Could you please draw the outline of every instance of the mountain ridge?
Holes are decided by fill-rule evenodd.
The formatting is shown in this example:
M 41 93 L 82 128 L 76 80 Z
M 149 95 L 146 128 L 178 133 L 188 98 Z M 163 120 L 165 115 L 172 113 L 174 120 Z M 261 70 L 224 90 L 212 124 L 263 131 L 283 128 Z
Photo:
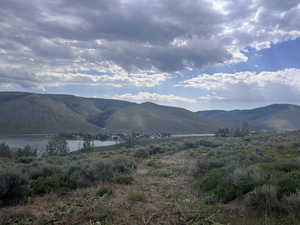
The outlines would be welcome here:
M 227 111 L 223 110 L 214 110 L 198 111 L 197 113 L 208 118 L 214 119 L 218 121 L 222 121 L 224 123 L 229 127 L 235 127 L 239 126 L 243 123 L 247 122 L 252 129 L 256 130 L 279 131 L 300 129 L 300 106 L 291 104 L 272 104 L 267 106 L 252 109 L 242 110 L 231 110 Z
M 0 92 L 0 134 L 26 134 L 39 133 L 43 134 L 56 133 L 68 133 L 72 132 L 95 133 L 105 130 L 109 132 L 129 132 L 134 131 L 150 133 L 157 132 L 163 132 L 176 134 L 191 133 L 210 133 L 214 132 L 219 128 L 227 127 L 231 128 L 240 126 L 245 122 L 249 123 L 250 127 L 254 130 L 259 130 L 275 131 L 300 129 L 300 106 L 289 104 L 276 104 L 252 109 L 242 110 L 210 110 L 194 112 L 178 107 L 160 105 L 150 102 L 145 102 L 140 104 L 126 101 L 112 99 L 98 98 L 89 98 L 65 94 L 43 94 L 24 92 Z

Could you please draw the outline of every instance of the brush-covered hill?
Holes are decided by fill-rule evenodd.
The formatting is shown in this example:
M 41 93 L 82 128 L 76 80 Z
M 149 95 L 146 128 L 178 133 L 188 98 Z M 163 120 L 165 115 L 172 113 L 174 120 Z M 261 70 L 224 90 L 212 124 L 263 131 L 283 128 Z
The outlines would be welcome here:
M 106 121 L 106 127 L 111 130 L 127 130 L 142 131 L 148 133 L 159 132 L 174 133 L 172 134 L 181 133 L 201 133 L 214 132 L 220 127 L 222 123 L 219 123 L 211 119 L 208 119 L 188 110 L 180 108 L 174 107 L 169 107 L 155 104 L 151 103 L 145 103 L 137 105 L 133 105 L 119 110 L 114 112 L 110 118 Z
M 115 110 L 133 104 L 132 103 L 114 100 L 102 99 L 84 98 L 67 95 L 49 95 L 28 93 L 10 92 L 0 92 L 0 134 L 31 134 L 71 132 L 99 132 L 104 123 L 103 121 Z
M 228 127 L 235 127 L 240 126 L 244 123 L 247 122 L 252 129 L 257 130 L 283 131 L 288 130 L 293 130 L 300 129 L 300 106 L 287 104 L 275 104 L 264 107 L 248 110 L 242 110 L 224 111 L 220 110 L 204 111 L 199 111 L 198 114 L 207 118 L 212 119 L 223 122 Z
M 103 127 L 110 131 L 132 131 L 151 132 L 186 133 L 202 132 L 203 133 L 214 131 L 221 126 L 214 121 L 200 116 L 193 112 L 179 108 L 162 106 L 150 103 L 139 104 L 116 100 L 92 98 L 86 98 L 68 95 L 55 95 L 13 92 L 0 92 L 0 134 L 4 135 L 9 134 L 41 134 L 58 133 L 81 132 L 100 132 Z

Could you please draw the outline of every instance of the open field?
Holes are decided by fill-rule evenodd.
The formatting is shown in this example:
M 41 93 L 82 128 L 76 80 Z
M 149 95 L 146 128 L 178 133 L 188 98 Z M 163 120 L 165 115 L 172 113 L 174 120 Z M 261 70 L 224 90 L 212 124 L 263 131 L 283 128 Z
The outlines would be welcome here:
M 63 156 L 50 156 L 42 158 L 10 156 L 0 158 L 0 195 L 1 199 L 0 218 L 0 225 L 14 224 L 18 225 L 37 224 L 79 225 L 108 224 L 139 225 L 228 225 L 278 225 L 293 225 L 300 224 L 300 219 L 297 212 L 300 207 L 300 146 L 300 131 L 281 134 L 262 134 L 242 138 L 196 137 L 178 138 L 137 143 L 132 147 L 116 146 L 88 153 L 79 152 Z

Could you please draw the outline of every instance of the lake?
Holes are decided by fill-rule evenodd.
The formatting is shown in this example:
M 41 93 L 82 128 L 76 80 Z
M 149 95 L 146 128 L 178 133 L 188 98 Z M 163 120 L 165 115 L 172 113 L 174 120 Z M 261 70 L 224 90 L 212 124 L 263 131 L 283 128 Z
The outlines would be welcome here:
M 213 137 L 216 135 L 214 134 L 178 134 L 174 135 L 171 135 L 171 137 Z
M 9 147 L 14 148 L 22 148 L 26 146 L 26 145 L 30 145 L 33 149 L 37 149 L 40 152 L 44 152 L 48 143 L 48 138 L 46 137 L 35 137 L 25 136 L 27 137 L 21 136 L 23 137 L 0 137 L 0 143 L 6 143 Z M 67 140 L 68 146 L 71 152 L 72 151 L 76 151 L 82 148 L 83 146 L 84 141 L 82 140 Z M 94 140 L 94 146 L 97 147 L 111 146 L 117 144 L 116 141 L 106 141 Z

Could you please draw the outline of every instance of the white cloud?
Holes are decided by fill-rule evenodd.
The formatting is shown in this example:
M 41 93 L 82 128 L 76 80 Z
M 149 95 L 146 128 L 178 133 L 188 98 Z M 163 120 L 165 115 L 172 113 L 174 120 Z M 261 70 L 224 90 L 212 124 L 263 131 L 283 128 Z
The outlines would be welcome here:
M 186 103 L 191 104 L 196 103 L 196 100 L 184 97 L 178 96 L 172 94 L 170 95 L 166 95 L 155 93 L 144 92 L 140 92 L 136 94 L 126 93 L 127 94 L 116 95 L 112 97 L 115 99 L 117 99 L 130 101 L 142 103 L 143 102 L 152 102 L 162 104 L 168 104 Z
M 103 65 L 98 65 L 89 63 L 85 64 L 79 64 L 75 63 L 68 66 L 62 66 L 54 68 L 46 66 L 45 65 L 41 71 L 39 69 L 34 67 L 29 70 L 21 66 L 15 65 L 8 65 L 0 66 L 0 82 L 5 83 L 11 87 L 18 87 L 44 90 L 50 87 L 56 87 L 68 85 L 79 85 L 102 86 L 127 87 L 130 86 L 151 88 L 172 77 L 169 74 L 165 73 L 145 72 L 141 71 L 138 73 L 129 73 L 121 68 L 116 66 L 101 64 Z
M 1 0 L 0 15 L 1 15 L 0 30 L 6 31 L 1 33 L 0 44 L 0 81 L 13 85 L 31 88 L 43 88 L 75 84 L 150 87 L 154 87 L 169 79 L 170 73 L 223 64 L 233 64 L 247 61 L 248 57 L 244 53 L 249 48 L 254 48 L 258 51 L 284 41 L 293 40 L 300 37 L 300 5 L 298 0 L 177 0 L 129 1 L 117 0 L 95 1 L 72 1 L 62 0 L 56 1 L 46 0 L 42 1 L 36 0 L 29 1 L 17 0 Z M 14 71 L 3 65 L 16 65 L 20 68 Z M 231 82 L 242 82 L 231 79 Z
M 213 94 L 208 94 L 206 95 L 205 95 L 198 97 L 198 100 L 204 101 L 219 100 L 224 100 L 227 98 Z
M 279 71 L 271 72 L 262 72 L 258 73 L 252 72 L 242 72 L 231 74 L 226 73 L 206 74 L 202 74 L 192 79 L 186 80 L 176 86 L 197 88 L 214 93 L 213 95 L 203 96 L 199 98 L 205 100 L 252 101 L 274 101 L 272 102 L 281 101 L 290 101 L 297 100 L 300 95 L 300 69 L 291 68 Z

